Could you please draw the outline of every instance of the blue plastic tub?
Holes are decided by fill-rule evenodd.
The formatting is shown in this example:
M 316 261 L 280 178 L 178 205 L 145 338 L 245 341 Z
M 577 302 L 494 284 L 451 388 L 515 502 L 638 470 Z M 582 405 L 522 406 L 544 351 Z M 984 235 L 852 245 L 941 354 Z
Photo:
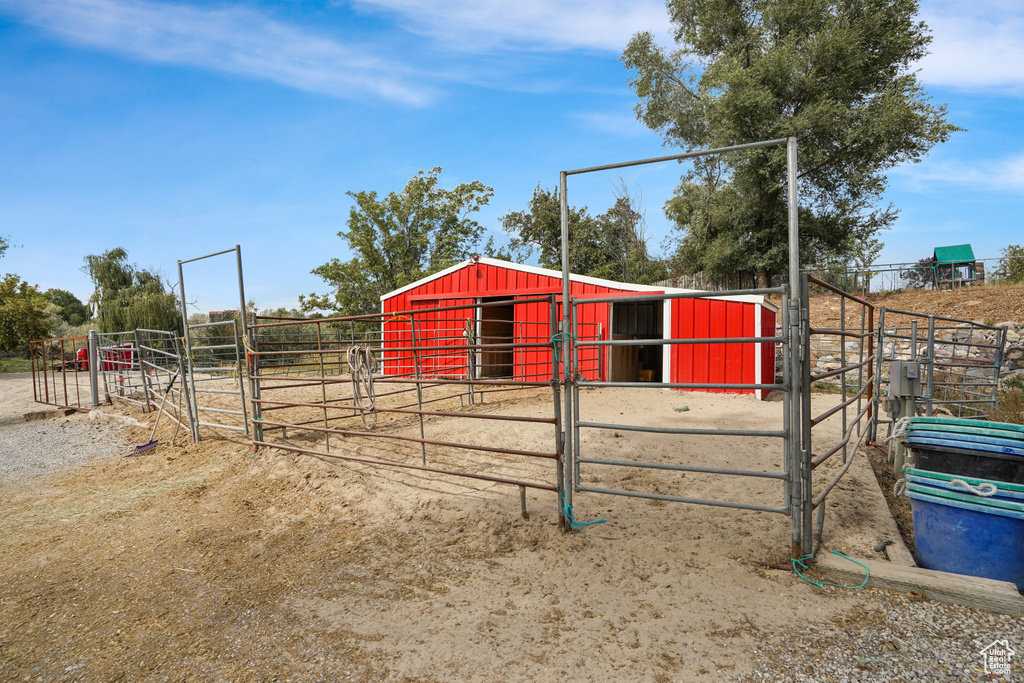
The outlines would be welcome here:
M 1013 582 L 1020 591 L 1024 591 L 1024 506 L 1001 501 L 1000 506 L 1021 507 L 1017 510 L 983 503 L 966 502 L 949 497 L 950 492 L 936 488 L 915 486 L 915 490 L 905 491 L 912 505 L 916 549 L 921 566 L 930 569 Z
M 916 469 L 938 472 L 1016 484 L 1024 484 L 1024 456 L 934 445 L 927 445 L 919 443 L 911 443 L 911 461 Z
M 950 475 L 945 473 L 908 468 L 904 470 L 904 475 L 908 482 L 915 484 L 937 488 L 968 495 L 974 498 L 1005 500 L 1020 502 L 1024 502 L 1024 485 L 971 477 Z M 991 496 L 983 496 L 974 493 L 966 487 L 960 484 L 953 484 L 957 480 L 963 481 L 975 488 L 982 487 L 982 490 L 990 490 L 983 485 L 987 484 L 996 487 L 996 493 Z
M 1024 440 L 1018 439 L 999 438 L 987 435 L 964 432 L 936 431 L 920 429 L 907 432 L 907 440 L 936 440 L 958 442 L 950 445 L 961 448 L 975 448 L 981 445 L 992 446 L 996 448 L 1005 447 L 1011 449 L 1006 451 L 1000 450 L 996 452 L 1018 453 L 1024 454 Z
M 969 441 L 959 438 L 952 434 L 937 437 L 925 436 L 921 431 L 907 432 L 905 439 L 912 446 L 935 446 L 973 450 L 981 452 L 1003 454 L 1024 457 L 1024 442 L 1010 442 L 1012 445 L 1005 445 L 1005 440 L 990 439 L 983 441 Z

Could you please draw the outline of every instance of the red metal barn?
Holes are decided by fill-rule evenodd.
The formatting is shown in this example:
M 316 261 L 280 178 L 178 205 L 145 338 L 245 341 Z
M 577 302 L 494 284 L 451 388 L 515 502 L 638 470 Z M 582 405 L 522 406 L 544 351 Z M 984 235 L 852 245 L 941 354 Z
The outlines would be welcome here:
M 550 349 L 540 347 L 549 344 L 561 314 L 561 272 L 486 258 L 478 258 L 457 265 L 382 296 L 384 363 L 385 375 L 412 375 L 415 370 L 412 347 L 431 347 L 419 352 L 420 371 L 427 376 L 465 377 L 472 366 L 474 377 L 502 377 L 525 381 L 549 381 L 553 366 Z M 578 340 L 641 339 L 683 339 L 774 336 L 776 307 L 760 295 L 639 302 L 579 304 L 576 313 Z M 727 344 L 653 345 L 579 348 L 577 366 L 586 379 L 602 381 L 637 381 L 745 384 L 774 382 L 775 354 L 774 343 L 747 343 Z M 570 292 L 574 298 L 626 296 L 641 294 L 684 292 L 688 290 L 616 282 L 571 274 Z M 510 346 L 475 354 L 451 347 L 465 346 L 469 338 L 480 344 L 506 344 Z M 552 308 L 552 294 L 557 302 Z

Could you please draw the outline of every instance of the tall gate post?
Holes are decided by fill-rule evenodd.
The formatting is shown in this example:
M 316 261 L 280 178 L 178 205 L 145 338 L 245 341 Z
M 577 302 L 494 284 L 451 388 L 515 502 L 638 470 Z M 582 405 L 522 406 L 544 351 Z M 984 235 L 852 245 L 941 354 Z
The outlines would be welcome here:
M 562 424 L 563 446 L 560 462 L 559 480 L 564 482 L 564 473 L 567 464 L 570 472 L 574 469 L 570 459 L 573 452 L 572 435 L 572 384 L 575 380 L 569 352 L 572 326 L 571 319 L 569 253 L 567 185 L 567 172 L 560 171 L 560 211 L 562 252 L 561 256 L 562 276 L 562 316 L 559 336 L 562 347 L 561 358 L 563 381 L 565 417 Z M 571 510 L 574 481 L 567 485 L 563 485 L 562 492 L 563 498 L 560 502 L 565 511 Z M 571 530 L 571 521 L 567 518 L 563 523 L 563 529 Z
M 240 245 L 236 245 L 235 250 L 240 304 L 239 315 L 241 322 L 241 337 L 244 343 L 249 343 L 249 332 L 247 318 L 246 300 L 244 290 L 244 280 Z M 247 361 L 241 368 L 245 370 L 246 378 L 239 377 L 239 382 L 247 381 L 249 385 L 249 399 L 257 398 L 255 382 L 250 373 L 250 367 Z M 245 406 L 245 392 L 242 388 L 243 418 L 245 422 L 247 436 L 253 434 L 249 427 L 249 418 Z M 253 416 L 255 419 L 255 408 L 257 404 L 253 404 Z M 262 428 L 259 435 L 262 440 Z M 248 351 L 244 356 L 248 359 Z M 253 315 L 255 316 L 255 309 Z
M 90 393 L 91 407 L 95 408 L 100 405 L 98 387 L 99 358 L 98 347 L 98 338 L 96 330 L 89 330 L 87 343 L 88 345 L 88 362 L 90 386 Z
M 790 434 L 789 473 L 791 491 L 792 555 L 794 559 L 804 553 L 802 511 L 810 493 L 804 490 L 803 470 L 805 459 L 804 447 L 802 442 L 803 424 L 810 416 L 804 414 L 801 398 L 802 376 L 810 370 L 802 357 L 800 326 L 801 322 L 801 288 L 799 242 L 797 152 L 797 139 L 789 136 L 786 140 L 787 156 L 788 249 L 789 310 L 788 314 L 790 355 L 790 380 L 788 389 L 790 402 L 790 424 L 786 426 Z
M 801 508 L 802 523 L 801 540 L 803 555 L 813 555 L 815 551 L 813 533 L 813 509 L 812 464 L 811 420 L 810 339 L 809 302 L 809 290 L 807 274 L 802 273 L 800 287 L 800 361 L 801 369 L 800 380 L 801 384 L 800 391 L 801 404 L 800 413 L 801 435 L 800 439 L 801 459 L 800 465 L 801 473 L 801 491 L 802 495 Z
M 560 396 L 560 369 L 558 351 L 559 325 L 558 314 L 557 295 L 552 293 L 550 303 L 550 330 L 552 370 L 553 409 L 555 421 L 556 484 L 557 491 L 559 498 L 558 521 L 563 530 L 569 526 L 565 514 L 565 509 L 562 503 L 565 489 L 564 455 L 565 451 L 563 426 L 564 427 Z

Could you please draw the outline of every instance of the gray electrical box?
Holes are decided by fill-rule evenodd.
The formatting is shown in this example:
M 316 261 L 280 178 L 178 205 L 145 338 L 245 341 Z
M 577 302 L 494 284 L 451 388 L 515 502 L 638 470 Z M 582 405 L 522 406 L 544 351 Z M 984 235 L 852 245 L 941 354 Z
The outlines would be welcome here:
M 917 361 L 895 360 L 889 363 L 889 395 L 897 397 L 919 397 L 923 395 L 921 380 L 920 365 Z

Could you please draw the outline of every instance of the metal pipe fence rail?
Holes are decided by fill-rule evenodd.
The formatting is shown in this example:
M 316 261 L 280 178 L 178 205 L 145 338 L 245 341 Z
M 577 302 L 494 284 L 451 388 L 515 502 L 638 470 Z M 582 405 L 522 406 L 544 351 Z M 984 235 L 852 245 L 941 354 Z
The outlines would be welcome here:
M 162 397 L 156 401 L 156 408 L 181 428 L 192 431 L 191 412 L 188 407 L 190 400 L 184 375 L 185 367 L 179 340 L 172 332 L 141 328 L 137 330 L 141 369 L 152 399 Z M 162 398 L 166 394 L 166 401 Z
M 983 286 L 987 283 L 996 283 L 1005 278 L 1015 269 L 1019 269 L 1023 260 L 1019 257 L 975 259 L 969 262 L 953 263 L 938 263 L 928 259 L 917 262 L 874 264 L 863 267 L 848 266 L 831 269 L 809 268 L 807 272 L 840 289 L 865 295 L 872 293 L 891 292 L 918 289 L 953 289 L 964 286 Z
M 665 374 L 650 381 L 625 381 L 613 378 L 605 380 L 576 371 L 572 372 L 572 430 L 573 456 L 572 483 L 574 491 L 605 494 L 778 513 L 798 519 L 800 498 L 793 495 L 791 484 L 797 470 L 789 422 L 792 411 L 796 410 L 794 385 L 787 369 L 782 380 L 768 383 L 757 381 L 737 382 L 713 381 L 673 381 Z M 587 408 L 586 390 L 591 388 L 632 388 L 648 390 L 678 389 L 722 391 L 753 390 L 777 390 L 783 392 L 783 413 L 780 425 L 762 429 L 710 428 L 687 428 L 636 423 L 627 419 L 612 424 L 586 418 Z M 598 467 L 689 473 L 773 480 L 778 482 L 778 499 L 776 504 L 696 497 L 685 492 L 671 493 L 600 486 L 591 482 L 589 473 Z M 753 354 L 760 354 L 762 344 L 779 344 L 788 369 L 792 346 L 787 336 L 773 334 L 734 337 L 710 336 L 697 338 L 591 339 L 579 339 L 574 326 L 570 350 L 572 367 L 576 368 L 581 352 L 590 349 L 601 349 L 614 359 L 615 349 L 650 346 L 662 354 L 666 346 L 673 355 L 683 349 L 706 349 L 728 345 Z M 702 452 L 684 439 L 698 437 L 778 439 L 778 458 L 761 470 L 745 470 L 699 464 Z M 637 458 L 626 460 L 594 456 L 584 444 L 583 431 L 659 434 L 683 439 L 675 457 L 655 461 Z M 776 295 L 782 298 L 783 330 L 788 324 L 788 288 L 722 291 L 605 297 L 574 297 L 571 301 L 571 318 L 578 321 L 588 306 L 649 302 L 660 304 L 677 299 L 696 299 L 726 295 Z M 662 373 L 669 373 L 669 367 L 662 367 Z
M 97 364 L 103 395 L 107 401 L 116 399 L 139 406 L 143 412 L 148 412 L 153 406 L 140 359 L 136 331 L 97 333 Z
M 78 410 L 86 410 L 117 400 L 139 406 L 143 412 L 159 409 L 179 426 L 191 428 L 184 405 L 188 403 L 187 392 L 171 383 L 184 367 L 177 338 L 170 332 L 145 329 L 107 333 L 90 332 L 88 336 L 60 339 L 32 341 L 30 347 L 32 359 L 34 398 L 37 402 Z M 169 400 L 160 401 L 165 392 Z
M 517 486 L 524 516 L 526 488 L 562 493 L 564 487 L 561 415 L 558 399 L 560 372 L 556 351 L 556 296 L 515 298 L 514 304 L 542 304 L 549 308 L 551 320 L 542 333 L 479 338 L 479 330 L 486 321 L 508 322 L 487 312 L 508 302 L 462 304 L 371 315 L 309 320 L 291 320 L 257 317 L 250 327 L 253 445 L 383 467 L 393 467 Z M 499 401 L 484 409 L 483 395 L 510 392 L 551 393 L 553 403 L 544 415 Z M 516 446 L 524 430 L 552 444 L 549 450 Z M 546 354 L 546 372 L 538 371 L 535 357 L 514 362 L 519 354 Z M 559 523 L 566 523 L 559 505 Z
M 1006 328 L 989 326 L 966 320 L 881 308 L 879 315 L 878 335 L 880 352 L 876 361 L 874 396 L 876 408 L 873 415 L 872 434 L 877 435 L 879 425 L 885 425 L 887 434 L 891 431 L 893 421 L 881 415 L 878 406 L 883 397 L 889 394 L 889 361 L 897 360 L 918 361 L 923 367 L 923 395 L 916 400 L 915 413 L 929 416 L 938 413 L 969 419 L 986 419 L 997 403 L 999 378 L 1006 341 Z
M 873 402 L 875 362 L 877 351 L 874 341 L 874 307 L 869 303 L 813 276 L 803 275 L 801 279 L 801 391 L 801 442 L 804 453 L 802 468 L 802 553 L 814 555 L 822 539 L 826 498 L 847 473 L 870 431 L 872 417 L 877 408 Z M 838 296 L 838 319 L 812 320 L 809 311 L 809 290 L 811 285 Z M 815 428 L 838 418 L 839 439 L 816 447 Z M 834 403 L 817 414 L 812 410 L 812 389 L 825 390 L 820 396 L 835 396 Z M 814 351 L 827 346 L 830 352 L 825 363 L 812 364 Z M 824 484 L 820 486 L 815 476 L 820 476 Z M 838 466 L 832 459 L 839 455 Z
M 31 341 L 29 345 L 30 360 L 34 401 L 62 408 L 88 411 L 94 406 L 89 363 L 89 342 L 86 336 L 70 337 Z
M 249 434 L 248 406 L 246 396 L 247 371 L 245 365 L 243 345 L 237 317 L 211 322 L 186 323 L 183 351 L 187 358 L 186 385 L 191 398 L 189 405 L 194 440 L 200 440 L 200 427 Z M 217 394 L 237 397 L 237 408 L 228 408 L 223 401 L 213 401 Z M 214 421 L 211 416 L 223 416 L 222 421 Z

